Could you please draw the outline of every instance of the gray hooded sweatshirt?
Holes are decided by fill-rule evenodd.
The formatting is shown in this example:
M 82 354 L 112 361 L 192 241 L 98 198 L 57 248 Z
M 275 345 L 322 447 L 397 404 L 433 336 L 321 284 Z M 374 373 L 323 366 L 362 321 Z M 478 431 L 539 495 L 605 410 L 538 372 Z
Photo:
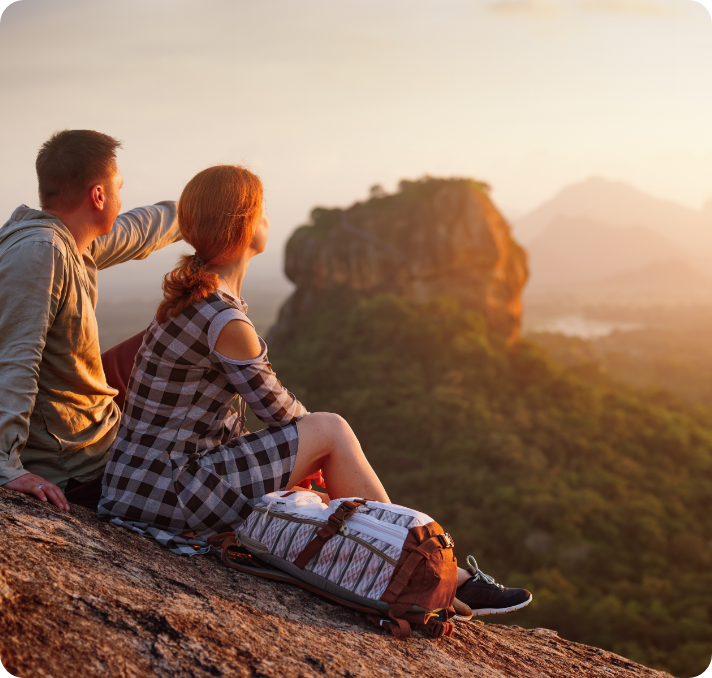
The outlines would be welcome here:
M 74 238 L 64 224 L 53 215 L 21 205 L 0 229 L 0 486 L 30 471 L 63 488 L 71 477 L 83 483 L 102 475 L 121 415 L 113 399 L 118 392 L 107 385 L 101 361 L 96 315 L 98 270 L 132 259 L 143 259 L 153 251 L 180 239 L 174 202 L 169 201 L 133 210 L 118 217 L 110 234 L 96 238 L 84 253 L 79 253 Z

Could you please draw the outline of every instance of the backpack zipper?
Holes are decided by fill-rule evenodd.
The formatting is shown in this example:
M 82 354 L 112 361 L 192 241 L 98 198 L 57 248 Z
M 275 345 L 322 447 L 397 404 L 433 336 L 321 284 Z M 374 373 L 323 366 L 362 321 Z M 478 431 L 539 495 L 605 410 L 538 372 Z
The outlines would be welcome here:
M 409 508 L 394 504 L 390 504 L 374 501 L 368 501 L 366 505 L 369 509 L 376 510 L 381 509 L 393 513 L 410 516 L 418 518 L 430 518 L 427 515 L 414 509 Z M 432 521 L 431 517 L 428 521 Z
M 350 539 L 363 546 L 391 564 L 395 567 L 398 561 L 371 544 L 351 533 L 345 535 L 341 533 L 344 538 Z M 270 509 L 269 513 L 274 517 L 280 517 L 286 520 L 294 522 L 314 525 L 319 527 L 323 527 L 326 521 L 319 521 L 314 519 L 304 518 L 299 518 L 291 514 L 281 511 Z M 254 511 L 261 513 L 266 513 L 265 509 L 261 507 L 255 507 Z M 259 548 L 253 547 L 256 551 Z M 257 541 L 249 538 L 252 541 Z
M 366 513 L 357 512 L 347 518 L 347 525 L 352 524 L 361 525 L 383 535 L 387 535 L 398 540 L 399 543 L 393 543 L 385 539 L 380 539 L 395 547 L 401 547 L 407 538 L 408 534 L 408 528 L 406 527 L 377 519 Z M 288 511 L 278 508 L 279 512 L 289 515 L 293 515 L 299 513 L 298 509 L 294 511 Z M 381 538 L 376 534 L 372 534 L 367 531 L 368 536 L 372 536 L 376 538 Z M 279 507 L 279 502 L 270 502 L 270 506 L 275 504 Z M 272 512 L 276 509 L 269 508 L 267 510 Z M 315 517 L 315 521 L 320 519 Z M 302 515 L 309 512 L 305 511 Z
M 377 531 L 380 531 L 391 536 L 399 538 L 404 542 L 408 534 L 408 528 L 407 528 L 373 518 L 367 514 L 363 515 L 356 513 L 349 517 L 348 520 L 356 524 L 360 524 L 364 526 L 370 527 Z

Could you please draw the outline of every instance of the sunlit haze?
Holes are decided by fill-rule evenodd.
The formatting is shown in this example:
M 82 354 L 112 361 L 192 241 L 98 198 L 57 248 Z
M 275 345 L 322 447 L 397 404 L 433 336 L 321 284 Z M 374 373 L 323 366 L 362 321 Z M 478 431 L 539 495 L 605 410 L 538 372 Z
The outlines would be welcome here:
M 125 179 L 124 208 L 177 196 L 191 175 L 214 162 L 246 163 L 264 178 L 273 233 L 267 253 L 253 264 L 253 277 L 278 277 L 283 242 L 315 205 L 347 205 L 366 196 L 373 183 L 393 191 L 399 179 L 423 176 L 470 176 L 492 184 L 495 203 L 513 221 L 542 204 L 567 185 L 595 176 L 624 181 L 655 196 L 698 209 L 712 196 L 712 20 L 703 6 L 692 0 L 585 0 L 566 2 L 551 0 L 457 0 L 259 1 L 124 0 L 120 2 L 23 0 L 7 8 L 0 23 L 1 177 L 0 205 L 5 216 L 21 203 L 37 205 L 34 160 L 38 147 L 53 131 L 65 128 L 94 128 L 124 140 L 119 160 Z

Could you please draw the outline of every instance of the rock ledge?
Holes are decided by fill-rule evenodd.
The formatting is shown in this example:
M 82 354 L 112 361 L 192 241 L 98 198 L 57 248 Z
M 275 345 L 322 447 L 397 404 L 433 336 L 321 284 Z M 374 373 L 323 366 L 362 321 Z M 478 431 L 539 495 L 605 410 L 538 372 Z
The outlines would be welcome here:
M 0 488 L 0 656 L 7 671 L 22 678 L 66 678 L 174 676 L 189 678 L 243 676 L 301 678 L 329 675 L 349 678 L 379 676 L 410 675 L 426 678 L 447 676 L 516 677 L 567 676 L 662 678 L 669 675 L 640 666 L 609 652 L 567 641 L 546 629 L 529 630 L 487 623 L 459 623 L 451 639 L 435 641 L 419 635 L 406 641 L 397 641 L 369 624 L 362 615 L 330 603 L 300 589 L 269 582 L 227 569 L 213 556 L 178 557 L 149 540 L 99 521 L 93 513 L 74 505 L 68 514 L 21 494 Z

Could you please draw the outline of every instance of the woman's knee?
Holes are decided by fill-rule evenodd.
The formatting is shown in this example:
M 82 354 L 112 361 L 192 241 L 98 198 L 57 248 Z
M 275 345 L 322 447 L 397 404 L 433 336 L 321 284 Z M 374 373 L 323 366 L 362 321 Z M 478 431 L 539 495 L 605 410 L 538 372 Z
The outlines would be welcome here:
M 319 448 L 329 448 L 330 451 L 341 450 L 350 439 L 355 439 L 353 432 L 346 420 L 338 414 L 325 412 L 315 412 L 307 415 L 297 422 L 300 439 L 309 440 Z
M 311 432 L 318 432 L 330 438 L 335 438 L 352 432 L 347 422 L 338 414 L 326 412 L 315 412 L 307 415 L 297 422 L 298 429 L 307 429 Z

